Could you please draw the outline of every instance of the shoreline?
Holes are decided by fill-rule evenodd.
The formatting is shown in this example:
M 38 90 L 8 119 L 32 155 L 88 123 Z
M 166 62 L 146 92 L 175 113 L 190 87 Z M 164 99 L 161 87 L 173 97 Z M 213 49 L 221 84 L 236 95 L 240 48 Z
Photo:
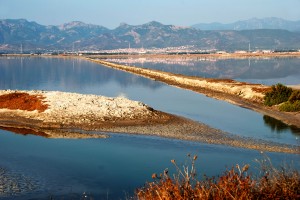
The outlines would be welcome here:
M 129 53 L 123 54 L 106 54 L 84 55 L 86 54 L 80 55 L 65 54 L 53 55 L 49 55 L 43 54 L 39 55 L 25 54 L 0 54 L 0 57 L 38 57 L 61 58 L 72 58 L 93 57 L 102 59 L 113 58 L 149 58 L 164 59 L 168 58 L 172 59 L 173 58 L 196 59 L 198 58 L 202 59 L 235 59 L 258 58 L 283 58 L 300 57 L 300 52 L 272 52 L 268 53 L 258 52 L 248 52 L 244 53 L 219 53 L 197 54 L 165 54 L 161 53 L 157 54 L 152 53 L 146 54 Z
M 270 116 L 283 122 L 290 126 L 294 126 L 300 128 L 300 112 L 282 112 L 275 108 L 277 107 L 268 107 L 263 105 L 263 101 L 264 93 L 272 87 L 259 84 L 254 84 L 236 81 L 228 79 L 212 79 L 188 76 L 157 70 L 132 66 L 117 64 L 93 58 L 86 57 L 85 59 L 102 65 L 107 67 L 124 71 L 138 75 L 168 84 L 180 88 L 194 91 L 215 99 L 222 100 L 235 105 L 252 110 L 261 114 Z
M 18 93 L 25 93 L 42 98 L 41 104 L 47 105 L 47 108 L 41 111 L 34 110 L 28 111 L 26 105 L 21 109 L 14 109 L 0 108 L 0 129 L 2 129 L 25 135 L 32 134 L 50 138 L 107 138 L 106 133 L 120 133 L 155 136 L 214 144 L 225 145 L 234 147 L 252 149 L 262 151 L 290 153 L 300 154 L 300 146 L 277 143 L 234 135 L 185 118 L 158 111 L 142 103 L 121 98 L 111 98 L 93 95 L 83 95 L 74 93 L 70 93 L 49 91 L 0 91 L 0 107 L 3 95 Z M 113 103 L 107 107 L 107 112 L 102 106 L 108 103 Z M 93 134 L 88 132 L 100 132 L 102 134 Z M 115 103 L 117 103 L 117 107 L 111 110 Z M 121 112 L 125 116 L 119 116 Z
M 103 59 L 112 58 L 116 59 L 117 58 L 149 58 L 164 59 L 168 58 L 170 59 L 174 58 L 195 59 L 199 58 L 208 59 L 235 59 L 256 58 L 283 58 L 296 57 L 300 57 L 300 52 L 286 52 L 260 53 L 251 53 L 246 52 L 248 53 L 220 53 L 198 54 L 129 54 L 131 53 L 126 54 L 122 54 L 100 55 L 83 55 L 83 57 L 93 57 Z

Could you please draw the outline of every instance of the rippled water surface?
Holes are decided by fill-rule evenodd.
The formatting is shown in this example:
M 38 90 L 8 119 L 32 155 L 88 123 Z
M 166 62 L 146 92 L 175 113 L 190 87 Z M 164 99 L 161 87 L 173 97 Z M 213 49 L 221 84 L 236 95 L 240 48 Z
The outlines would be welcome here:
M 84 193 L 95 197 L 112 199 L 125 196 L 132 193 L 136 187 L 143 185 L 146 180 L 151 180 L 151 174 L 155 172 L 159 173 L 167 167 L 172 169 L 170 159 L 175 159 L 184 164 L 187 153 L 198 154 L 199 158 L 198 163 L 200 174 L 216 175 L 225 169 L 225 166 L 247 163 L 254 165 L 253 159 L 261 157 L 260 153 L 256 151 L 213 145 L 150 137 L 121 134 L 112 134 L 110 138 L 104 139 L 71 140 L 63 139 L 48 139 L 31 135 L 19 135 L 0 129 L 0 167 L 11 173 L 24 176 L 40 187 L 31 190 L 25 188 L 14 198 L 21 199 L 26 197 L 48 198 L 52 195 L 69 198 L 78 198 Z M 213 127 L 235 134 L 278 142 L 299 145 L 299 130 L 290 128 L 281 122 L 246 109 L 240 108 L 224 102 L 208 98 L 203 95 L 173 87 L 137 76 L 105 67 L 79 59 L 35 58 L 0 58 L 0 89 L 41 90 L 53 90 L 110 96 L 124 95 L 131 99 L 141 101 L 157 109 L 182 116 L 208 124 Z M 273 153 L 269 154 L 275 164 L 291 160 L 298 161 L 300 157 L 296 155 Z M 299 69 L 294 66 L 290 78 L 288 84 L 300 84 L 293 79 Z M 295 167 L 300 168 L 299 162 L 295 162 Z M 258 74 L 254 79 L 259 80 Z

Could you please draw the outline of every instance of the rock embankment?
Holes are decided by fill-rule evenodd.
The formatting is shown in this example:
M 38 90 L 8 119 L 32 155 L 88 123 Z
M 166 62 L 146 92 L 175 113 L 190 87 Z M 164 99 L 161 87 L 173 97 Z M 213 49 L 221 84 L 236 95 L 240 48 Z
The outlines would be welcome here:
M 0 108 L 5 109 L 18 111 L 21 116 L 35 117 L 37 119 L 42 119 L 45 123 L 49 123 L 59 121 L 63 124 L 82 122 L 82 121 L 95 119 L 102 121 L 111 121 L 115 119 L 137 119 L 153 115 L 150 108 L 141 102 L 133 101 L 120 97 L 114 98 L 92 95 L 85 95 L 73 93 L 58 92 L 32 91 L 21 92 L 8 90 L 6 91 L 0 91 Z M 22 111 L 38 111 L 36 112 L 20 112 Z

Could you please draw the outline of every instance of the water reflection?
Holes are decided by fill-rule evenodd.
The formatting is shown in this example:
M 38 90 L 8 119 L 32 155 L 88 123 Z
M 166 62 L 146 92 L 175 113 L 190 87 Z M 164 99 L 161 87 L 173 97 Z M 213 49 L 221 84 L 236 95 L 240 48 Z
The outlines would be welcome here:
M 107 68 L 98 68 L 100 66 L 80 59 L 76 59 L 70 60 L 71 59 L 41 58 L 14 58 L 16 57 L 10 59 L 0 58 L 1 65 L 0 66 L 0 89 L 18 89 L 22 90 L 37 89 L 58 89 L 62 87 L 67 87 L 74 91 L 79 89 L 86 88 L 96 84 L 104 84 L 113 80 L 125 87 L 138 84 L 148 86 L 146 87 L 154 89 L 162 85 L 157 82 L 137 76 L 135 76 L 115 70 Z
M 28 135 L 32 135 L 41 136 L 47 138 L 49 137 L 49 135 L 41 131 L 36 131 L 31 129 L 25 128 L 9 127 L 0 126 L 0 130 L 3 130 L 12 132 L 16 134 L 24 135 L 24 136 Z
M 286 124 L 281 121 L 269 116 L 265 115 L 264 114 L 263 118 L 265 125 L 269 126 L 273 132 L 277 133 L 279 134 L 284 132 L 288 130 L 290 130 L 294 135 L 299 136 L 300 136 L 300 128 L 298 128 L 294 126 L 290 126 Z
M 134 65 L 146 68 L 150 68 L 170 72 L 192 76 L 197 76 L 209 78 L 226 78 L 249 82 L 271 85 L 280 82 L 284 84 L 291 85 L 299 84 L 300 76 L 300 58 L 263 58 L 255 59 L 257 58 L 241 59 L 194 59 L 182 58 L 165 59 L 152 58 L 124 59 L 109 59 L 109 61 L 125 64 Z

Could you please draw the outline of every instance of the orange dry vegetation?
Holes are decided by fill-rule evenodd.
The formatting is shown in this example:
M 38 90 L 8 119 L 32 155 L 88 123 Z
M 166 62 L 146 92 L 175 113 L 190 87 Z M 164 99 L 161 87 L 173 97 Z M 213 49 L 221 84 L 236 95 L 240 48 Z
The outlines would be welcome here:
M 265 94 L 266 93 L 271 91 L 271 87 L 259 88 L 260 87 L 255 87 L 251 89 L 253 90 L 253 91 Z
M 253 176 L 248 174 L 249 164 L 242 167 L 238 166 L 228 169 L 220 176 L 211 178 L 204 176 L 204 180 L 197 180 L 196 177 L 195 162 L 197 155 L 192 158 L 188 155 L 191 159 L 192 165 L 184 167 L 180 169 L 174 159 L 170 161 L 175 165 L 178 175 L 169 176 L 167 168 L 162 175 L 153 174 L 152 177 L 155 181 L 146 183 L 145 186 L 136 190 L 135 195 L 136 199 L 141 200 L 155 200 L 159 199 L 170 200 L 183 200 L 187 199 L 200 200 L 245 200 L 258 199 L 262 200 L 275 199 L 300 199 L 300 175 L 298 171 L 288 167 L 276 169 L 272 165 L 268 157 L 258 163 L 261 165 L 261 171 L 259 176 Z
M 237 83 L 237 82 L 231 79 L 206 79 L 207 82 L 217 83 L 221 83 L 219 82 L 224 83 Z
M 4 108 L 16 110 L 17 109 L 29 111 L 37 110 L 40 112 L 41 112 L 45 111 L 48 107 L 48 105 L 43 102 L 44 97 L 36 95 L 31 95 L 27 93 L 23 93 L 17 92 L 16 93 L 12 93 L 8 94 L 0 95 L 0 108 Z

